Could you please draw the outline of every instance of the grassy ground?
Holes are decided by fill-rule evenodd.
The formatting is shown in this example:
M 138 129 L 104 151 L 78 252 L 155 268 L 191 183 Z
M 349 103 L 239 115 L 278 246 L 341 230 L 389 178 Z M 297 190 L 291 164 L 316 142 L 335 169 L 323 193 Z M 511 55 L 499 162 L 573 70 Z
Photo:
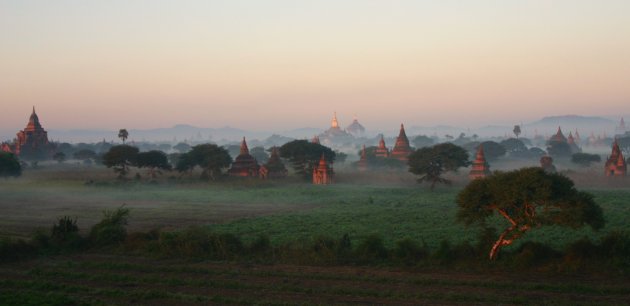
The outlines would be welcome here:
M 413 178 L 403 177 L 394 184 L 362 182 L 358 184 L 342 183 L 330 186 L 318 186 L 292 181 L 278 183 L 255 180 L 230 180 L 219 183 L 201 183 L 195 179 L 178 183 L 170 183 L 165 179 L 157 184 L 141 183 L 115 184 L 110 170 L 102 168 L 67 167 L 63 168 L 51 166 L 44 169 L 27 171 L 22 179 L 1 181 L 0 186 L 0 235 L 26 237 L 39 227 L 49 228 L 57 217 L 66 215 L 79 217 L 79 228 L 86 230 L 100 219 L 102 210 L 115 208 L 123 204 L 131 208 L 130 231 L 147 231 L 154 228 L 177 229 L 195 225 L 205 225 L 216 231 L 235 233 L 248 242 L 261 234 L 267 234 L 273 243 L 282 243 L 324 235 L 337 238 L 347 233 L 354 240 L 373 234 L 380 234 L 389 246 L 400 238 L 411 238 L 419 242 L 423 241 L 435 248 L 444 238 L 454 243 L 476 240 L 477 229 L 467 229 L 455 222 L 456 205 L 455 198 L 461 186 L 439 188 L 433 192 L 413 183 Z M 600 233 L 593 233 L 588 229 L 574 230 L 559 228 L 549 228 L 532 231 L 525 238 L 543 242 L 559 247 L 584 236 L 599 237 L 613 230 L 630 230 L 627 220 L 630 216 L 630 189 L 598 189 L 590 190 L 604 210 L 607 225 Z M 502 220 L 497 220 L 497 227 L 503 227 Z M 92 179 L 95 183 L 86 185 Z
M 587 280 L 562 277 L 541 277 L 533 273 L 513 275 L 493 273 L 476 274 L 455 272 L 415 271 L 386 268 L 273 266 L 211 262 L 158 261 L 132 257 L 86 254 L 79 256 L 69 256 L 0 266 L 0 304 L 19 305 L 198 305 L 210 304 L 285 305 L 291 304 L 312 305 L 378 304 L 421 305 L 622 305 L 630 303 L 630 282 L 626 279 L 594 278 Z

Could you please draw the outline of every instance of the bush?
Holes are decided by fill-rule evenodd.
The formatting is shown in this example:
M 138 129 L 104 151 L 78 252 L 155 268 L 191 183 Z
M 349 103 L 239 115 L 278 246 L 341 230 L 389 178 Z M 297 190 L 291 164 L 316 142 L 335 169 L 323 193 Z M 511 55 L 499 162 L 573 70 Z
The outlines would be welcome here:
M 228 259 L 232 259 L 241 254 L 244 248 L 240 239 L 232 234 L 216 234 L 198 227 L 193 227 L 180 232 L 169 232 L 160 234 L 159 243 L 159 249 L 161 253 L 167 256 L 194 258 L 203 258 L 223 260 Z
M 511 261 L 514 266 L 518 268 L 528 268 L 542 263 L 546 263 L 553 259 L 556 259 L 560 257 L 560 254 L 547 245 L 541 243 L 533 242 L 528 241 L 522 244 L 518 250 L 512 255 Z
M 429 252 L 426 246 L 427 245 L 421 246 L 411 239 L 409 238 L 405 238 L 397 241 L 393 251 L 393 258 L 397 261 L 409 265 L 416 263 L 428 257 Z
M 124 241 L 127 235 L 126 226 L 128 217 L 130 212 L 124 205 L 113 211 L 103 211 L 103 219 L 98 223 L 92 227 L 89 238 L 94 246 L 106 246 L 118 244 Z
M 69 216 L 65 216 L 58 219 L 56 224 L 54 224 L 51 230 L 51 242 L 58 247 L 65 248 L 77 248 L 81 247 L 83 243 L 83 239 L 79 236 L 79 229 L 77 225 L 77 218 L 73 219 Z
M 13 240 L 9 238 L 4 238 L 0 240 L 0 262 L 8 262 L 20 260 L 29 258 L 37 255 L 37 248 L 23 240 Z
M 370 235 L 358 245 L 355 251 L 356 258 L 361 262 L 378 262 L 386 259 L 388 255 L 388 251 L 385 247 L 382 239 L 379 235 L 374 234 Z

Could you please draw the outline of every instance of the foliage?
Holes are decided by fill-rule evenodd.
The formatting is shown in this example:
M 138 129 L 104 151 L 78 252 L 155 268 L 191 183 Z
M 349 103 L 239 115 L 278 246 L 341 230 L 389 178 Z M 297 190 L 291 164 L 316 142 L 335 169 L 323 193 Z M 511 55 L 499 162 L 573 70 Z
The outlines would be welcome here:
M 103 164 L 109 168 L 113 168 L 115 172 L 119 174 L 118 177 L 121 179 L 125 178 L 129 171 L 129 167 L 135 165 L 137 161 L 138 152 L 139 152 L 138 148 L 127 145 L 118 145 L 110 148 L 108 152 L 104 154 L 103 159 Z
M 484 147 L 483 148 L 484 153 L 487 160 L 495 160 L 502 156 L 506 155 L 506 149 L 498 143 L 493 141 L 486 141 L 479 144 Z
M 547 144 L 547 152 L 552 156 L 558 158 L 562 158 L 569 157 L 572 155 L 572 151 L 571 147 L 568 143 L 559 141 L 549 141 Z
M 84 160 L 88 160 L 95 159 L 97 156 L 96 152 L 90 149 L 82 149 L 78 151 L 76 151 L 73 155 L 73 156 L 75 159 Z
M 521 129 L 520 125 L 515 125 L 513 129 L 513 132 L 515 135 L 517 139 L 521 133 Z
M 229 167 L 232 162 L 232 158 L 225 149 L 214 144 L 203 144 L 194 146 L 188 153 L 181 154 L 176 169 L 181 172 L 190 171 L 196 166 L 202 167 L 203 171 L 201 175 L 201 179 L 207 179 L 216 180 L 222 173 L 222 169 Z
M 51 230 L 51 235 L 50 237 L 53 243 L 57 246 L 65 248 L 78 248 L 83 241 L 79 235 L 79 229 L 77 225 L 77 220 L 75 217 L 74 219 L 68 216 L 65 216 L 58 219 L 56 224 L 54 224 Z
M 180 153 L 185 153 L 191 150 L 191 146 L 185 143 L 181 142 L 172 147 Z
M 457 215 L 458 220 L 467 225 L 478 224 L 486 227 L 486 220 L 496 213 L 507 220 L 510 224 L 497 239 L 490 252 L 490 259 L 495 259 L 501 247 L 511 244 L 526 232 L 532 229 L 545 225 L 557 225 L 575 228 L 588 225 L 595 229 L 601 228 L 604 223 L 602 210 L 595 202 L 592 195 L 576 190 L 572 181 L 564 176 L 556 174 L 549 174 L 540 168 L 525 168 L 508 172 L 497 172 L 493 175 L 485 178 L 472 181 L 457 197 L 459 208 Z
M 148 168 L 149 174 L 151 178 L 156 178 L 157 174 L 161 174 L 161 170 L 171 170 L 172 167 L 169 163 L 167 155 L 161 151 L 153 150 L 151 151 L 138 153 L 137 158 L 137 166 L 140 168 Z
M 376 149 L 379 147 L 374 146 L 370 146 L 365 149 L 366 153 L 366 157 L 368 161 L 370 168 L 383 168 L 398 169 L 402 169 L 406 166 L 405 162 L 398 159 L 390 158 L 378 157 L 375 155 Z M 357 155 L 361 156 L 362 150 L 357 151 Z
M 6 152 L 0 152 L 0 177 L 19 177 L 22 173 L 22 167 L 20 162 L 16 155 Z
M 519 157 L 521 156 L 528 151 L 528 150 L 525 144 L 519 139 L 514 138 L 510 138 L 505 140 L 504 140 L 499 143 L 511 157 Z
M 107 210 L 103 211 L 103 219 L 98 223 L 92 227 L 89 236 L 91 242 L 96 246 L 105 246 L 117 244 L 123 242 L 127 235 L 126 225 L 128 224 L 127 220 L 129 216 L 130 210 L 123 205 L 112 212 Z
M 59 163 L 63 163 L 66 159 L 66 154 L 62 152 L 56 152 L 53 156 L 52 158 Z
M 258 146 L 248 150 L 250 151 L 250 155 L 254 157 L 256 159 L 259 164 L 263 164 L 267 162 L 269 158 L 269 154 L 267 152 L 264 148 L 265 147 Z
M 462 148 L 450 143 L 443 143 L 427 148 L 422 148 L 412 153 L 409 157 L 409 171 L 414 174 L 419 175 L 418 183 L 427 182 L 431 183 L 430 188 L 433 189 L 437 183 L 441 183 L 450 184 L 450 180 L 443 178 L 442 173 L 450 171 L 455 171 L 461 167 L 465 167 L 469 164 L 468 159 L 468 153 Z
M 571 161 L 576 164 L 586 167 L 590 166 L 590 164 L 595 162 L 596 163 L 601 162 L 601 158 L 600 155 L 596 154 L 580 153 L 576 153 L 572 155 Z
M 307 179 L 309 178 L 312 173 L 314 167 L 319 161 L 322 155 L 330 163 L 335 160 L 335 152 L 328 147 L 305 140 L 294 140 L 281 146 L 279 150 L 280 156 L 289 160 L 297 174 L 302 176 Z
M 434 139 L 424 135 L 419 135 L 415 137 L 414 137 L 411 142 L 414 146 L 416 148 L 421 148 L 431 146 L 435 143 Z
M 120 138 L 124 144 L 127 139 L 129 135 L 128 131 L 125 129 L 120 129 L 118 133 L 118 138 Z

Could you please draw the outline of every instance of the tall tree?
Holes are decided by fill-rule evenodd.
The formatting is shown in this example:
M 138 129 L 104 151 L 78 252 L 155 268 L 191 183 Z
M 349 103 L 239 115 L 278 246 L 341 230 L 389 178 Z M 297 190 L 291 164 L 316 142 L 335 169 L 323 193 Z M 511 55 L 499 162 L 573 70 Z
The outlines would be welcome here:
M 16 155 L 11 153 L 5 152 L 0 151 L 0 177 L 19 177 L 22 173 L 22 168 L 19 160 Z
M 122 141 L 124 145 L 125 143 L 128 138 L 129 134 L 127 130 L 125 129 L 120 129 L 118 135 L 118 139 L 119 137 Z
M 140 168 L 147 168 L 150 177 L 154 179 L 157 177 L 157 174 L 161 174 L 161 170 L 171 170 L 171 165 L 169 164 L 167 155 L 163 151 L 153 150 L 151 151 L 138 153 L 137 158 L 137 166 Z
M 305 140 L 294 140 L 281 146 L 279 150 L 281 157 L 289 160 L 296 173 L 306 178 L 310 177 L 312 173 L 314 165 L 318 162 L 323 154 L 325 158 L 329 163 L 335 161 L 335 152 L 329 148 L 325 146 Z
M 127 145 L 118 145 L 112 147 L 108 152 L 103 155 L 103 164 L 109 168 L 113 168 L 114 172 L 118 173 L 118 179 L 124 179 L 129 171 L 129 167 L 136 164 L 137 156 L 139 151 L 138 148 Z
M 469 164 L 468 159 L 468 154 L 465 149 L 451 143 L 443 143 L 434 146 L 417 150 L 410 155 L 408 163 L 410 172 L 420 176 L 417 182 L 429 182 L 432 191 L 437 183 L 451 184 L 451 181 L 442 177 L 443 173 L 456 170 Z
M 513 133 L 514 133 L 517 139 L 518 139 L 518 138 L 521 133 L 521 129 L 520 125 L 515 125 L 513 129 Z
M 496 259 L 501 247 L 510 245 L 527 231 L 545 225 L 558 225 L 576 228 L 588 225 L 595 229 L 601 228 L 604 224 L 602 210 L 595 202 L 592 195 L 576 190 L 572 181 L 563 175 L 546 173 L 542 168 L 534 167 L 507 172 L 496 172 L 491 176 L 471 181 L 468 186 L 458 194 L 457 201 L 459 208 L 457 215 L 457 220 L 468 226 L 476 224 L 486 228 L 486 220 L 496 214 L 506 220 L 508 224 L 506 229 L 502 232 L 490 250 L 488 257 L 492 260 Z
M 59 163 L 63 163 L 66 159 L 66 154 L 62 152 L 57 152 L 53 155 L 53 159 Z

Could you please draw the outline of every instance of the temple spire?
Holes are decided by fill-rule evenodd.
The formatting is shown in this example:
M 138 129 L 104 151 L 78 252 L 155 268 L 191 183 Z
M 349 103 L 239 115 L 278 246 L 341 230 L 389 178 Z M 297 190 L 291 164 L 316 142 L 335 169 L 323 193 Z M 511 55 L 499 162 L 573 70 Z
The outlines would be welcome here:
M 240 155 L 245 155 L 249 154 L 249 152 L 245 137 L 243 137 L 242 142 L 240 148 Z

